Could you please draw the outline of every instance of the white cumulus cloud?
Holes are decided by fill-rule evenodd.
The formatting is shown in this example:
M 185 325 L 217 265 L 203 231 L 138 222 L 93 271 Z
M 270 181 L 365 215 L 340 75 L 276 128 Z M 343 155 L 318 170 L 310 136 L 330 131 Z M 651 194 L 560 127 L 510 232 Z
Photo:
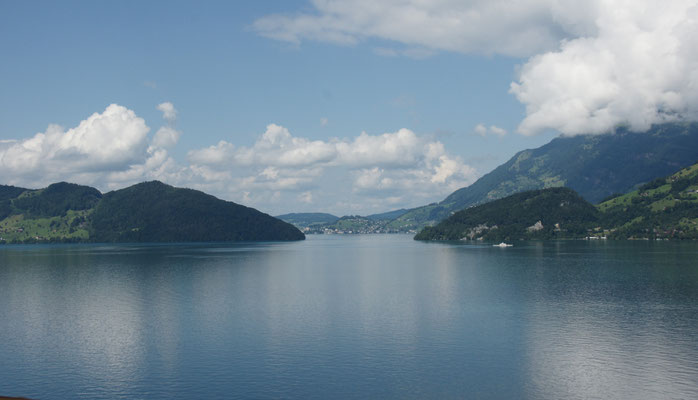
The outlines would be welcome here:
M 312 199 L 314 203 L 332 197 L 342 196 L 341 192 L 350 191 L 360 197 L 387 198 L 410 198 L 415 206 L 425 201 L 434 201 L 456 189 L 472 182 L 477 174 L 474 168 L 467 165 L 459 158 L 448 154 L 441 143 L 418 135 L 407 129 L 376 135 L 364 132 L 353 138 L 321 140 L 312 140 L 294 136 L 284 127 L 272 123 L 251 147 L 237 147 L 224 140 L 215 145 L 190 151 L 188 157 L 192 169 L 208 182 L 223 179 L 233 182 L 230 186 L 247 192 L 250 199 L 268 198 L 279 190 L 282 198 L 285 192 L 296 192 L 295 200 Z M 324 190 L 312 190 L 322 186 Z
M 165 148 L 174 146 L 178 141 L 180 136 L 180 132 L 171 127 L 165 126 L 158 129 L 153 139 L 153 145 L 157 147 L 165 147 Z
M 28 139 L 8 141 L 0 144 L 0 168 L 8 183 L 32 187 L 39 187 L 53 182 L 65 180 L 78 183 L 96 185 L 102 188 L 112 187 L 116 182 L 133 183 L 154 176 L 163 171 L 162 167 L 171 161 L 165 150 L 148 144 L 148 134 L 150 130 L 143 119 L 139 117 L 131 110 L 116 104 L 111 104 L 101 113 L 95 113 L 79 123 L 76 127 L 66 130 L 56 125 L 50 125 L 45 132 L 38 133 Z
M 173 147 L 178 141 L 182 133 L 174 128 L 176 122 L 178 113 L 174 106 L 171 102 L 165 102 L 158 105 L 157 109 L 163 113 L 163 117 L 167 122 L 167 126 L 160 127 L 153 138 L 153 145 L 157 147 Z
M 698 115 L 698 48 L 698 4 L 695 0 L 649 1 L 621 1 L 599 0 L 592 2 L 594 12 L 577 18 L 570 12 L 567 16 L 571 20 L 587 19 L 586 24 L 595 26 L 593 35 L 574 38 L 563 42 L 558 50 L 544 53 L 533 57 L 522 67 L 518 82 L 512 83 L 511 92 L 526 106 L 527 114 L 518 129 L 523 134 L 534 134 L 546 129 L 554 129 L 567 134 L 607 132 L 621 123 L 637 130 L 645 130 L 653 124 L 684 119 L 695 119 Z
M 609 132 L 619 125 L 627 125 L 636 130 L 643 130 L 655 123 L 698 118 L 698 0 L 670 0 L 659 2 L 652 0 L 475 0 L 471 1 L 451 0 L 426 1 L 420 0 L 313 0 L 310 8 L 298 13 L 268 15 L 255 21 L 253 27 L 262 36 L 297 44 L 310 40 L 349 45 L 368 43 L 377 55 L 423 57 L 435 52 L 446 51 L 467 54 L 496 54 L 526 58 L 509 90 L 526 108 L 526 115 L 517 130 L 520 134 L 531 135 L 550 129 L 569 134 Z M 503 135 L 503 131 L 482 126 L 475 133 Z
M 174 106 L 171 102 L 163 102 L 157 106 L 157 109 L 163 113 L 163 118 L 166 120 L 171 123 L 175 121 L 177 117 L 177 111 Z
M 216 145 L 201 149 L 192 150 L 188 154 L 190 161 L 200 164 L 225 166 L 238 165 L 242 166 L 257 165 L 267 165 L 297 167 L 326 162 L 335 158 L 337 154 L 336 146 L 332 143 L 321 141 L 313 141 L 303 138 L 293 137 L 287 129 L 275 124 L 270 124 L 262 136 L 255 143 L 252 147 L 241 147 L 237 148 L 232 144 L 226 141 L 221 141 Z
M 413 165 L 423 155 L 424 149 L 423 139 L 419 138 L 415 133 L 408 129 L 403 128 L 396 132 L 373 136 L 364 132 L 351 141 L 336 142 L 339 163 L 358 167 L 375 165 L 392 166 L 400 166 Z
M 189 151 L 186 162 L 178 163 L 168 153 L 170 147 L 176 146 L 179 133 L 170 126 L 163 126 L 151 137 L 146 122 L 133 111 L 113 103 L 102 112 L 93 114 L 74 127 L 66 130 L 55 125 L 49 126 L 46 131 L 25 139 L 3 140 L 0 144 L 0 170 L 4 183 L 36 188 L 58 181 L 66 181 L 94 186 L 103 191 L 122 188 L 141 181 L 157 179 L 173 185 L 199 189 L 223 198 L 266 210 L 296 211 L 303 206 L 318 210 L 352 211 L 365 213 L 386 211 L 386 207 L 401 206 L 415 206 L 440 199 L 454 190 L 472 182 L 476 177 L 476 171 L 456 156 L 449 154 L 442 143 L 406 129 L 374 135 L 363 132 L 354 137 L 314 140 L 294 135 L 285 127 L 270 123 L 252 146 L 237 146 L 224 140 L 210 146 Z
M 136 116 L 134 112 L 118 105 L 112 104 L 102 113 L 94 113 L 76 127 L 66 130 L 56 125 L 50 125 L 45 132 L 39 133 L 28 139 L 11 142 L 0 148 L 0 164 L 7 175 L 12 175 L 17 182 L 29 182 L 35 179 L 41 181 L 77 173 L 94 173 L 129 167 L 127 166 L 142 159 L 147 148 L 146 140 L 149 129 L 142 118 Z

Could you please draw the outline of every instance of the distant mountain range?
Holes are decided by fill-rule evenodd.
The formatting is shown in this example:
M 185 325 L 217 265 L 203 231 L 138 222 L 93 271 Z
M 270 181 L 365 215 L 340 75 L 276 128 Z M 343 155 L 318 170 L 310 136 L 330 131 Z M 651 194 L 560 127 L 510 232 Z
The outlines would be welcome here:
M 342 217 L 344 221 L 338 225 L 339 218 L 318 223 L 301 222 L 286 216 L 279 217 L 312 233 L 349 231 L 362 233 L 383 232 L 415 232 L 426 226 L 434 225 L 457 211 L 524 191 L 554 187 L 567 187 L 573 189 L 587 201 L 597 203 L 609 196 L 620 193 L 626 193 L 651 180 L 668 175 L 698 161 L 698 123 L 672 123 L 657 125 L 645 132 L 633 132 L 619 126 L 613 133 L 556 138 L 539 148 L 520 151 L 508 161 L 483 176 L 470 186 L 459 189 L 440 202 L 407 210 L 403 209 L 365 217 L 355 216 Z M 287 214 L 312 216 L 316 214 Z M 371 219 L 370 223 L 361 219 Z
M 416 231 L 439 222 L 461 210 L 526 191 L 556 187 L 570 187 L 588 202 L 597 203 L 607 197 L 614 196 L 616 200 L 637 198 L 634 203 L 604 214 L 608 219 L 611 214 L 621 217 L 627 212 L 638 212 L 648 197 L 618 196 L 694 163 L 698 158 L 698 123 L 674 123 L 653 126 L 649 131 L 640 133 L 621 128 L 610 134 L 559 137 L 536 149 L 522 151 L 468 187 L 459 189 L 440 202 L 408 210 L 404 209 L 366 216 L 346 216 L 341 218 L 326 213 L 301 213 L 280 215 L 284 222 L 253 209 L 219 199 L 194 190 L 176 188 L 157 182 L 148 182 L 104 194 L 93 188 L 65 183 L 54 184 L 44 189 L 34 190 L 0 185 L 0 237 L 6 242 L 59 241 L 156 241 L 300 240 L 305 237 L 296 227 L 308 233 L 367 233 Z M 625 226 L 613 225 L 616 235 L 636 235 L 649 220 L 642 219 Z M 658 199 L 651 210 L 677 202 L 683 208 L 682 199 Z
M 369 216 L 350 215 L 341 217 L 337 217 L 331 214 L 321 213 L 295 213 L 280 215 L 276 217 L 292 224 L 306 233 L 345 233 L 356 234 L 379 233 L 395 233 L 399 231 L 395 230 L 387 230 L 386 225 L 393 220 L 409 210 L 401 209 L 384 213 L 368 215 Z
M 415 236 L 415 240 L 481 240 L 493 242 L 527 239 L 579 238 L 648 239 L 698 239 L 698 163 L 667 177 L 656 179 L 627 194 L 616 196 L 595 206 L 588 202 L 570 188 L 551 188 L 522 192 L 457 212 L 433 227 L 426 227 Z
M 573 189 L 589 202 L 596 203 L 613 194 L 627 192 L 646 182 L 672 173 L 698 161 L 698 122 L 655 125 L 646 132 L 639 133 L 620 128 L 610 134 L 559 137 L 536 149 L 521 151 L 508 161 L 482 177 L 470 186 L 457 190 L 441 202 L 413 209 L 390 222 L 387 227 L 397 229 L 418 229 L 438 222 L 457 211 L 523 191 L 553 187 L 567 187 Z
M 295 226 L 300 229 L 321 225 L 334 223 L 341 218 L 334 215 L 326 213 L 291 213 L 287 214 L 279 215 L 275 217 Z
M 304 234 L 292 225 L 248 207 L 219 199 L 199 191 L 172 187 L 157 181 L 141 183 L 127 188 L 103 194 L 93 188 L 64 182 L 53 184 L 44 189 L 34 190 L 0 185 L 0 241 L 12 243 L 57 242 L 190 242 L 213 241 L 280 241 L 304 239 Z
M 359 234 L 397 232 L 396 230 L 391 231 L 387 230 L 386 225 L 391 221 L 408 211 L 407 209 L 401 209 L 382 213 L 365 216 L 351 215 L 340 217 L 325 213 L 293 213 L 276 216 L 280 219 L 292 224 L 306 233 L 354 233 Z

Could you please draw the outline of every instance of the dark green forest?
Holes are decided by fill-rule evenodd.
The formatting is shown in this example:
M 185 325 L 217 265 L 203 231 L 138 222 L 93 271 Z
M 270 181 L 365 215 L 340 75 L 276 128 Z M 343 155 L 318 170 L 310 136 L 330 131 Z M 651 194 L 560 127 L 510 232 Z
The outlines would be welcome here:
M 32 190 L 0 185 L 0 243 L 79 242 L 190 242 L 213 241 L 274 241 L 303 240 L 305 235 L 292 225 L 251 208 L 223 200 L 196 190 L 176 188 L 154 180 L 104 194 L 93 188 L 64 182 L 53 184 L 44 189 Z
M 570 188 L 550 188 L 519 193 L 475 207 L 460 211 L 433 227 L 427 227 L 415 236 L 415 240 L 443 240 L 478 239 L 492 242 L 509 241 L 517 239 L 542 239 L 571 238 L 585 236 L 588 229 L 599 221 L 599 211 Z
M 612 239 L 698 239 L 698 163 L 667 177 L 655 179 L 626 194 L 611 196 L 595 207 L 571 189 L 555 188 L 523 192 L 458 212 L 435 226 L 425 228 L 415 236 L 415 240 L 451 240 L 478 239 L 492 242 L 527 239 L 539 239 L 597 237 L 606 237 Z
M 29 217 L 42 217 L 65 216 L 69 210 L 85 210 L 93 208 L 103 196 L 96 188 L 63 182 L 52 184 L 46 188 L 38 191 L 26 192 L 25 196 L 20 197 L 13 201 L 13 205 L 16 209 L 21 210 L 26 213 Z
M 302 240 L 305 236 L 292 225 L 248 207 L 218 199 L 213 196 L 195 190 L 175 188 L 157 181 L 136 184 L 128 188 L 107 193 L 94 209 L 90 233 L 90 240 L 100 242 L 169 242 L 192 241 L 255 241 Z

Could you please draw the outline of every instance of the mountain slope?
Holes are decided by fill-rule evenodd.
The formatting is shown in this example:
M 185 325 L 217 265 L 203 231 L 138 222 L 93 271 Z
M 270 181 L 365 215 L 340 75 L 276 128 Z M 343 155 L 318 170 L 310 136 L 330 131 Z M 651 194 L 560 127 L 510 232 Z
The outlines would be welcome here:
M 415 236 L 415 240 L 447 240 L 478 239 L 496 242 L 524 239 L 578 238 L 583 237 L 608 237 L 616 239 L 698 239 L 698 163 L 667 177 L 656 179 L 625 195 L 620 195 L 594 206 L 569 188 L 551 188 L 522 192 L 457 212 L 435 226 L 425 228 Z
M 455 212 L 464 208 L 507 196 L 521 191 L 562 186 L 572 188 L 589 201 L 595 203 L 614 193 L 624 193 L 645 182 L 669 174 L 698 160 L 698 123 L 655 125 L 648 132 L 638 133 L 619 128 L 615 133 L 602 135 L 583 135 L 571 137 L 559 137 L 536 149 L 521 151 L 504 164 L 479 179 L 470 186 L 457 190 L 440 203 L 413 209 L 391 222 L 390 227 L 408 229 L 433 224 Z
M 445 240 L 478 239 L 495 242 L 519 239 L 546 239 L 585 236 L 588 228 L 598 221 L 599 213 L 595 207 L 569 188 L 550 188 L 519 193 L 471 208 L 460 211 L 433 227 L 427 227 L 415 236 L 415 240 Z
M 698 163 L 681 170 L 667 178 L 659 178 L 642 186 L 637 190 L 614 198 L 601 203 L 598 207 L 602 214 L 602 224 L 608 231 L 609 237 L 616 238 L 667 238 L 698 239 Z
M 325 213 L 293 213 L 281 215 L 275 217 L 292 224 L 306 233 L 354 233 L 359 234 L 396 232 L 394 230 L 386 229 L 386 225 L 393 220 L 409 211 L 405 209 L 400 209 L 382 213 L 365 216 L 351 215 L 340 217 Z
M 29 190 L 27 189 L 5 185 L 0 185 L 0 220 L 5 218 L 12 213 L 12 206 L 11 200 L 18 197 L 25 192 Z
M 400 217 L 410 210 L 404 209 L 399 209 L 382 213 L 376 214 L 367 215 L 366 218 L 377 221 L 384 220 L 389 221 Z
M 106 242 L 166 242 L 189 241 L 257 241 L 302 240 L 305 236 L 294 226 L 251 208 L 218 199 L 212 196 L 196 190 L 176 188 L 157 181 L 140 183 L 124 189 L 106 193 L 92 214 L 90 237 L 91 241 Z
M 24 196 L 20 196 L 13 202 L 13 206 L 32 217 L 49 217 L 65 215 L 68 210 L 85 210 L 93 208 L 99 201 L 102 197 L 101 192 L 94 188 L 86 186 L 63 182 L 51 184 L 44 189 L 26 192 Z
M 334 215 L 326 213 L 291 213 L 287 214 L 279 215 L 275 218 L 277 218 L 294 225 L 300 229 L 311 227 L 317 225 L 332 223 L 336 222 L 340 218 Z
M 61 182 L 40 190 L 30 190 L 0 185 L 0 226 L 0 242 L 128 242 L 257 241 L 301 240 L 306 237 L 292 225 L 248 207 L 225 201 L 195 190 L 176 188 L 156 181 L 143 183 L 102 195 L 99 191 L 94 188 Z
M 387 229 L 385 224 L 391 220 L 380 219 L 375 216 L 370 216 L 348 215 L 340 218 L 334 222 L 323 224 L 314 225 L 304 229 L 305 233 L 320 234 L 328 233 L 335 234 L 365 234 L 388 233 L 398 233 Z
M 89 217 L 94 207 L 100 200 L 102 195 L 98 190 L 88 186 L 61 182 L 50 185 L 46 188 L 35 190 L 4 186 L 0 187 L 0 195 L 5 199 L 0 201 L 0 237 L 2 241 L 19 242 L 52 241 L 70 242 L 85 241 L 89 236 L 87 229 L 89 222 Z

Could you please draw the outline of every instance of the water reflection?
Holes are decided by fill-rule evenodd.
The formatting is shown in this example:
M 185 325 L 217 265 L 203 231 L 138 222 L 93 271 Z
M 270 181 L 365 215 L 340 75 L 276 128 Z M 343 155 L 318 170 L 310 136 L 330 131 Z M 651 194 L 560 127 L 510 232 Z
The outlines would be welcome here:
M 653 244 L 616 243 L 597 246 L 592 254 L 584 248 L 587 244 L 569 245 L 556 249 L 545 257 L 539 257 L 539 273 L 530 289 L 530 304 L 527 308 L 527 372 L 530 376 L 528 390 L 532 398 L 590 398 L 623 399 L 690 398 L 695 396 L 698 385 L 698 364 L 695 360 L 698 337 L 694 328 L 698 323 L 698 308 L 696 303 L 698 291 L 694 259 L 690 256 L 694 248 L 674 244 L 655 249 Z
M 0 357 L 5 363 L 0 372 L 0 392 L 39 398 L 187 398 L 191 397 L 298 398 L 454 398 L 694 398 L 698 392 L 698 269 L 695 264 L 698 248 L 695 243 L 652 243 L 580 242 L 520 243 L 506 250 L 482 245 L 424 244 L 399 236 L 317 237 L 299 243 L 251 244 L 80 246 L 7 246 L 0 248 Z

